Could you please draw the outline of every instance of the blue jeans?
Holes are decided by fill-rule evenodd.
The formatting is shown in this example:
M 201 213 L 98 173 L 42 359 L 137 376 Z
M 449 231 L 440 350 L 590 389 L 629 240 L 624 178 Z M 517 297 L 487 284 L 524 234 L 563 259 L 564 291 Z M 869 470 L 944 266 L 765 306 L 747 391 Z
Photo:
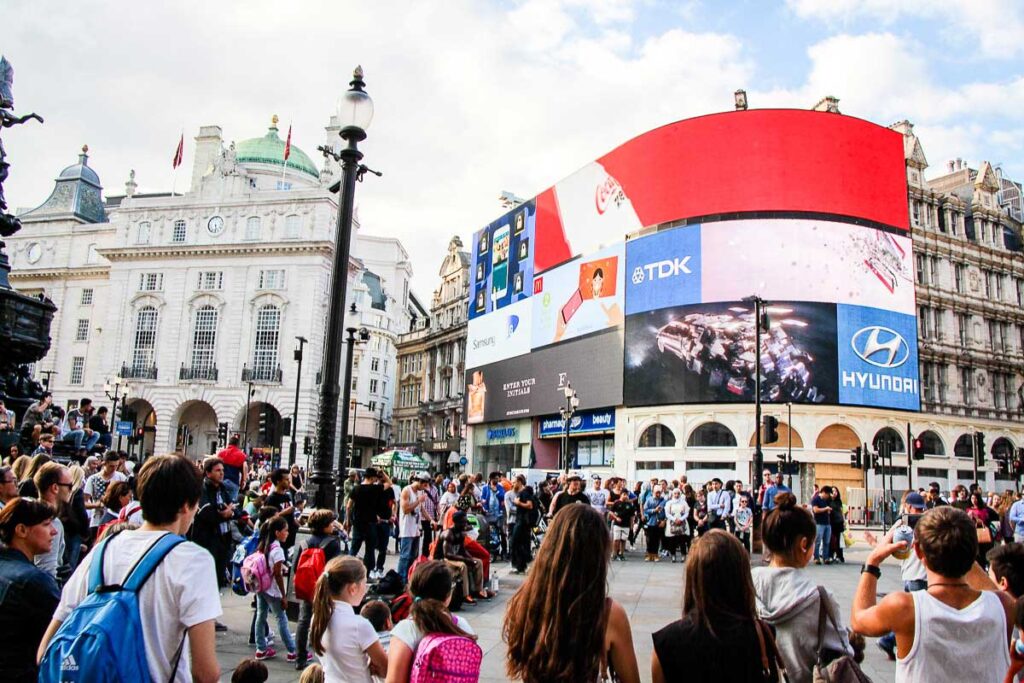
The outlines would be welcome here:
M 88 452 L 96 445 L 100 438 L 100 434 L 95 432 L 90 437 L 86 438 L 85 431 L 81 429 L 76 430 L 71 430 L 61 438 L 64 443 L 73 443 L 76 451 L 85 448 Z
M 377 528 L 377 551 L 376 570 L 383 571 L 386 559 L 388 544 L 392 530 L 390 522 L 378 522 L 376 526 Z
M 363 562 L 366 569 L 367 573 L 375 569 L 375 553 L 377 546 L 377 533 L 376 524 L 363 527 L 352 526 L 351 530 L 351 536 L 350 555 L 357 557 L 362 544 L 366 542 L 366 551 Z
M 831 524 L 816 524 L 816 537 L 814 549 L 814 560 L 828 559 L 830 555 L 831 528 Z
M 403 582 L 408 583 L 409 579 L 407 575 L 411 565 L 418 553 L 419 537 L 402 537 L 400 540 L 400 555 L 398 563 L 397 572 L 401 577 Z
M 264 593 L 258 593 L 257 598 L 256 633 L 257 649 L 263 651 L 267 649 L 268 617 L 268 610 L 273 613 L 277 620 L 279 633 L 289 652 L 296 652 L 296 645 L 289 628 L 287 616 L 283 608 L 281 598 L 274 597 Z
M 904 592 L 915 592 L 927 589 L 927 580 L 912 580 L 910 581 L 904 581 Z M 891 632 L 879 638 L 879 645 L 886 649 L 895 652 L 896 642 L 895 633 Z

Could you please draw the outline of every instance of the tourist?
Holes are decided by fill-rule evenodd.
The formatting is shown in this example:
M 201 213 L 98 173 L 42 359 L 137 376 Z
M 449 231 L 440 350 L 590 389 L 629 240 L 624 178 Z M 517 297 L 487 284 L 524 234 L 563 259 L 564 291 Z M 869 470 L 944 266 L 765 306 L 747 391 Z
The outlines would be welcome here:
M 677 555 L 681 550 L 684 562 L 688 553 L 689 530 L 687 520 L 689 513 L 689 508 L 680 488 L 674 488 L 665 507 L 666 525 L 664 531 L 664 548 L 670 554 L 672 563 L 677 563 Z
M 317 509 L 310 514 L 307 523 L 311 533 L 296 549 L 296 572 L 304 551 L 319 548 L 323 550 L 325 565 L 333 559 L 342 555 L 342 550 L 339 538 L 335 533 L 336 518 L 332 510 L 325 509 Z M 312 603 L 301 599 L 296 634 L 298 656 L 296 660 L 296 669 L 303 669 L 311 657 L 308 650 L 309 633 L 312 616 Z
M 672 681 L 714 681 L 718 683 L 757 683 L 780 680 L 775 647 L 770 629 L 758 619 L 748 554 L 736 538 L 721 530 L 711 530 L 693 542 L 686 571 L 682 618 L 653 634 L 652 677 L 654 683 L 666 683 Z M 769 671 L 763 671 L 762 660 L 768 661 Z
M 34 481 L 39 492 L 39 499 L 46 503 L 55 511 L 61 510 L 70 501 L 73 484 L 68 468 L 56 462 L 51 462 L 44 465 L 35 475 Z M 35 557 L 36 566 L 61 582 L 69 574 L 64 572 L 65 538 L 65 529 L 59 516 L 55 516 L 51 523 L 56 532 L 50 550 Z
M 532 488 L 526 485 L 526 478 L 521 474 L 516 477 L 513 487 L 514 497 L 511 493 L 507 499 L 513 501 L 515 512 L 515 521 L 510 542 L 511 562 L 516 572 L 522 574 L 526 572 L 528 564 L 532 561 L 531 544 L 533 530 L 539 520 L 539 504 Z
M 128 504 L 131 500 L 132 496 L 131 490 L 127 482 L 117 481 L 119 482 L 112 482 L 105 492 L 101 501 L 103 505 L 103 516 L 101 519 L 101 527 L 117 520 L 121 517 L 121 512 Z
M 229 438 L 227 447 L 218 452 L 216 456 L 223 464 L 224 468 L 223 485 L 227 492 L 228 502 L 234 503 L 238 498 L 238 493 L 246 484 L 249 478 L 249 469 L 248 462 L 245 452 L 239 447 L 240 438 L 237 434 Z
M 832 485 L 830 502 L 831 513 L 830 517 L 831 535 L 830 554 L 828 559 L 842 563 L 845 563 L 844 549 L 846 525 L 842 499 L 838 487 Z
M 623 683 L 635 683 L 640 680 L 628 617 L 624 608 L 607 594 L 608 566 L 610 562 L 610 538 L 603 518 L 590 505 L 570 505 L 554 517 L 529 575 L 507 605 L 502 637 L 507 645 L 506 674 L 510 679 L 533 683 L 617 680 Z
M 776 629 L 775 639 L 791 683 L 811 683 L 813 665 L 818 659 L 818 636 L 822 597 L 828 599 L 825 608 L 838 628 L 826 628 L 822 645 L 825 663 L 845 654 L 853 655 L 848 633 L 843 627 L 839 605 L 830 591 L 820 588 L 805 569 L 814 555 L 817 530 L 815 520 L 807 509 L 798 506 L 793 493 L 783 491 L 776 495 L 772 509 L 762 521 L 762 539 L 771 554 L 770 566 L 753 568 L 753 578 L 759 616 Z
M 53 508 L 44 502 L 26 498 L 13 498 L 0 511 L 0 589 L 0 666 L 4 682 L 16 683 L 37 681 L 38 671 L 35 656 L 60 599 L 60 592 L 53 576 L 37 567 L 33 560 L 50 553 L 58 532 L 52 523 L 55 513 Z
M 710 490 L 707 495 L 708 523 L 708 527 L 712 529 L 727 529 L 726 521 L 731 513 L 731 499 L 728 491 L 723 490 L 723 484 L 721 479 L 715 478 L 711 480 Z
M 89 529 L 91 537 L 95 537 L 99 527 L 103 523 L 104 507 L 102 500 L 110 484 L 115 481 L 128 481 L 126 476 L 117 471 L 120 461 L 118 453 L 111 451 L 104 453 L 102 469 L 88 478 L 84 486 L 84 504 L 87 510 L 91 510 L 90 525 Z
M 659 550 L 666 523 L 665 506 L 666 502 L 662 495 L 662 488 L 656 484 L 653 489 L 653 495 L 648 498 L 642 509 L 644 529 L 646 540 L 646 549 L 645 562 L 660 562 Z
M 253 659 L 245 659 L 238 664 L 232 673 L 231 683 L 263 683 L 269 679 L 269 671 L 264 663 Z
M 313 649 L 322 659 L 326 681 L 333 683 L 372 683 L 371 675 L 384 676 L 388 674 L 388 658 L 371 623 L 355 612 L 367 591 L 366 569 L 356 557 L 344 556 L 331 559 L 316 584 L 310 637 Z M 287 629 L 287 621 L 281 628 Z
M 613 556 L 616 561 L 625 561 L 625 551 L 633 526 L 633 521 L 637 511 L 637 503 L 624 489 L 623 482 L 619 482 L 617 495 L 609 507 L 609 515 L 612 521 Z
M 98 437 L 97 444 L 109 450 L 112 446 L 112 437 L 108 417 L 108 408 L 105 406 L 101 406 L 90 417 L 88 423 L 89 427 Z
M 18 483 L 17 478 L 12 468 L 5 466 L 0 469 L 0 510 L 12 500 L 17 497 Z
M 288 536 L 282 544 L 284 551 L 290 550 L 294 543 L 296 534 L 298 530 L 298 524 L 295 514 L 295 502 L 290 487 L 290 478 L 286 469 L 282 468 L 277 468 L 272 471 L 269 479 L 272 489 L 267 495 L 266 504 L 277 508 L 280 514 L 286 521 L 288 525 Z
M 753 526 L 754 517 L 754 513 L 751 507 L 749 497 L 737 496 L 737 506 L 734 512 L 735 528 L 734 532 L 736 536 L 745 549 L 749 552 L 751 551 L 751 534 Z
M 394 627 L 391 610 L 388 604 L 382 600 L 371 600 L 363 604 L 360 610 L 360 615 L 367 619 L 373 627 L 376 633 L 378 639 L 385 652 L 388 652 L 391 635 L 391 631 Z
M 978 562 L 983 569 L 987 567 L 986 554 L 993 548 L 998 530 L 998 514 L 995 510 L 988 506 L 982 494 L 977 491 L 969 495 L 969 505 L 966 511 L 975 522 L 978 529 L 979 537 Z M 989 540 L 981 540 L 982 535 Z
M 437 522 L 443 520 L 449 508 L 455 505 L 459 498 L 456 481 L 449 481 L 445 489 L 445 492 L 441 495 L 439 500 Z
M 500 473 L 492 473 L 487 484 L 483 489 L 480 499 L 484 516 L 489 526 L 495 529 L 498 540 L 498 546 L 490 549 L 499 559 L 506 559 L 508 555 L 508 541 L 507 537 L 505 501 L 506 493 L 504 488 L 500 486 L 499 481 Z
M 830 556 L 831 526 L 831 488 L 823 485 L 811 499 L 811 508 L 816 529 L 816 535 L 813 552 L 814 564 L 821 565 L 823 561 L 827 564 L 831 564 Z
M 372 579 L 375 570 L 377 539 L 376 525 L 382 491 L 377 470 L 373 468 L 367 468 L 364 473 L 362 482 L 353 488 L 346 504 L 345 528 L 350 534 L 350 555 L 357 556 L 363 544 L 367 544 L 363 562 L 368 576 Z
M 594 475 L 591 485 L 586 492 L 590 504 L 603 518 L 607 518 L 607 508 L 609 496 L 609 492 L 602 487 L 602 481 L 599 475 Z
M 482 589 L 485 576 L 482 562 L 467 551 L 466 544 L 466 533 L 469 529 L 466 513 L 462 511 L 456 511 L 452 516 L 452 526 L 440 533 L 431 559 L 445 561 L 461 579 L 464 602 L 471 605 L 476 603 L 476 598 L 490 599 L 489 595 L 484 593 Z
M 257 593 L 256 640 L 257 638 L 255 658 L 260 661 L 276 657 L 276 651 L 268 643 L 268 613 L 272 613 L 276 619 L 280 634 L 288 651 L 286 658 L 288 662 L 296 662 L 298 657 L 296 645 L 291 633 L 286 613 L 288 601 L 283 571 L 286 557 L 283 545 L 288 539 L 288 522 L 281 514 L 265 522 L 260 530 L 260 540 L 256 550 L 265 556 L 271 578 L 269 587 Z
M 381 495 L 378 501 L 377 521 L 376 526 L 377 540 L 376 557 L 374 572 L 368 577 L 372 579 L 379 579 L 383 578 L 389 539 L 391 538 L 393 525 L 397 522 L 397 501 L 401 491 L 396 491 L 394 483 L 386 470 L 380 470 L 381 484 Z
M 181 540 L 169 550 L 139 592 L 139 611 L 145 645 L 145 655 L 151 679 L 157 681 L 192 679 L 198 683 L 218 681 L 220 672 L 215 650 L 215 619 L 222 614 L 213 561 L 205 550 L 192 543 Z M 120 532 L 84 558 L 65 587 L 60 603 L 39 650 L 41 657 L 53 635 L 88 594 L 88 584 L 92 561 L 102 562 L 104 585 L 122 583 L 145 553 L 169 534 L 181 536 L 187 532 L 197 511 L 202 485 L 200 476 L 193 464 L 179 456 L 164 455 L 148 458 L 138 475 L 137 488 L 145 522 L 140 529 Z M 64 656 L 57 652 L 57 668 Z M 79 661 L 78 666 L 83 669 L 89 662 Z
M 400 550 L 397 571 L 403 583 L 408 581 L 409 568 L 415 558 L 420 555 L 420 542 L 422 534 L 422 514 L 421 509 L 427 497 L 426 489 L 430 487 L 430 477 L 425 471 L 414 474 L 410 479 L 410 483 L 401 492 L 399 502 L 399 514 L 398 529 L 400 544 Z
M 52 461 L 52 458 L 48 452 L 41 452 L 33 455 L 30 460 L 24 474 L 24 477 L 19 483 L 18 489 L 19 497 L 27 497 L 38 498 L 38 491 L 34 482 L 34 476 L 44 465 Z
M 89 428 L 89 423 L 93 410 L 92 399 L 82 397 L 77 408 L 71 410 L 67 413 L 61 435 L 61 441 L 73 444 L 76 452 L 83 450 L 90 452 L 100 439 L 100 434 Z
M 784 492 L 791 492 L 790 488 L 783 483 L 783 475 L 780 470 L 771 480 L 771 482 L 765 489 L 761 503 L 763 514 L 767 515 L 775 506 L 778 494 Z
M 914 544 L 909 550 L 918 556 L 927 571 L 928 588 L 914 592 L 892 592 L 876 603 L 881 563 L 895 552 L 908 549 L 906 542 L 884 543 L 874 548 L 865 562 L 852 606 L 852 628 L 866 636 L 875 637 L 894 631 L 897 645 L 896 681 L 1001 681 L 1009 668 L 1008 644 L 1015 619 L 1015 601 L 1009 594 L 996 590 L 979 590 L 980 584 L 972 585 L 971 576 L 977 554 L 977 536 L 975 524 L 967 514 L 951 506 L 943 506 L 927 511 L 914 526 Z
M 576 474 L 570 474 L 566 480 L 566 489 L 556 494 L 553 499 L 549 513 L 553 516 L 562 509 L 573 504 L 584 504 L 590 507 L 590 499 L 582 490 L 582 479 L 580 475 Z

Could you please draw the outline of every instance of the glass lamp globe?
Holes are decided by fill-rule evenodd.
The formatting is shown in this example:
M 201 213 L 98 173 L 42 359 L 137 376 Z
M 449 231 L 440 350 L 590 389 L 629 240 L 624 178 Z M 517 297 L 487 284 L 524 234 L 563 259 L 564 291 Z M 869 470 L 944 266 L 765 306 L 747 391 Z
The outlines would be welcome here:
M 372 98 L 362 89 L 362 69 L 357 69 L 353 83 L 353 87 L 347 91 L 339 98 L 337 108 L 338 122 L 342 128 L 355 127 L 365 131 L 372 121 L 374 110 Z

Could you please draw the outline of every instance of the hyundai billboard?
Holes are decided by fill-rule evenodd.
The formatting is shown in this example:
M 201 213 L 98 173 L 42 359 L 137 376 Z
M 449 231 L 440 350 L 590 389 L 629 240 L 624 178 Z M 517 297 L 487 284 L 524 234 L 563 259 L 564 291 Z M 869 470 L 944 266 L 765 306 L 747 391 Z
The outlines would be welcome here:
M 917 321 L 916 316 L 861 306 L 840 304 L 837 308 L 839 395 L 840 403 L 866 405 L 918 411 L 920 404 L 919 370 L 917 342 Z

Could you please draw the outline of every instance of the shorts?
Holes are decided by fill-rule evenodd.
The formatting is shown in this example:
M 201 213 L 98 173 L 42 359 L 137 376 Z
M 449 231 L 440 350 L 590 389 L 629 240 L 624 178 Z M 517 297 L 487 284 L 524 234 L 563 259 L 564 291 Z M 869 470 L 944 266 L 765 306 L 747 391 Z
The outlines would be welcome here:
M 623 527 L 616 525 L 612 525 L 612 539 L 615 541 L 624 541 L 628 540 L 630 531 L 629 527 Z

